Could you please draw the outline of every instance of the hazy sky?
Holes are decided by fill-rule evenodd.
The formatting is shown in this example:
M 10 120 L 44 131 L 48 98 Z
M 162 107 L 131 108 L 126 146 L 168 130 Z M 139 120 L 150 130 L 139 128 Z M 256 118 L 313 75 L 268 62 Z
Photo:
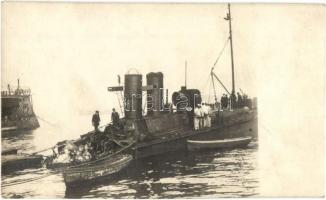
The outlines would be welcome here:
M 209 73 L 228 36 L 228 23 L 223 19 L 226 15 L 227 9 L 227 4 L 180 5 L 140 4 L 135 5 L 103 4 L 26 3 L 22 4 L 9 3 L 4 5 L 3 20 L 3 57 L 2 80 L 3 87 L 8 83 L 16 84 L 16 78 L 20 77 L 22 85 L 31 87 L 35 99 L 42 110 L 54 107 L 53 112 L 70 109 L 80 112 L 98 109 L 110 109 L 117 104 L 116 96 L 107 92 L 105 87 L 117 85 L 117 74 L 123 75 L 131 68 L 135 68 L 144 75 L 150 71 L 161 71 L 165 74 L 164 85 L 170 89 L 170 95 L 184 84 L 184 67 L 186 59 L 188 63 L 188 87 L 201 89 L 206 95 L 213 94 Z M 260 55 L 252 54 L 255 40 L 255 23 L 261 23 L 259 8 L 240 5 L 232 6 L 235 69 L 236 89 L 240 88 L 250 95 L 256 95 L 255 80 L 255 61 Z M 231 83 L 230 48 L 228 44 L 217 65 L 215 72 L 230 90 Z M 218 87 L 218 94 L 224 93 L 222 88 Z M 146 81 L 144 76 L 143 83 Z

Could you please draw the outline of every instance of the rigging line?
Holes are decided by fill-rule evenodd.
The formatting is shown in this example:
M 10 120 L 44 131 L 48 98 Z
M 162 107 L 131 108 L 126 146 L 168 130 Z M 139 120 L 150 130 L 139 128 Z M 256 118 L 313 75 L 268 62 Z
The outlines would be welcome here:
M 47 120 L 46 120 L 43 118 L 37 115 L 36 116 L 37 118 L 46 123 L 56 128 L 65 129 L 63 130 L 69 131 L 73 131 L 73 129 L 68 127 L 63 128 L 63 127 L 55 123 L 50 122 Z
M 44 119 L 37 115 L 36 116 L 37 118 L 52 126 L 57 127 L 59 127 L 54 123 L 52 123 Z
M 40 153 L 43 152 L 50 150 L 54 148 L 55 148 L 56 145 L 49 147 L 45 149 L 40 150 L 32 153 L 26 155 L 35 155 Z
M 123 112 L 125 108 L 125 102 L 124 97 L 122 91 L 120 91 L 120 95 L 122 102 L 122 107 L 123 105 L 122 110 L 123 110 L 121 114 L 122 118 L 124 116 L 124 112 Z
M 223 47 L 216 60 L 211 70 L 213 70 L 219 60 L 227 45 L 229 40 L 230 40 L 230 38 L 229 36 L 225 43 Z
M 221 81 L 214 72 L 210 73 L 212 74 L 212 79 L 213 77 L 213 75 L 216 79 L 221 85 L 228 94 L 231 95 L 230 93 Z
M 68 127 L 63 128 L 63 127 L 55 123 L 50 122 L 47 120 L 46 120 L 43 118 L 37 115 L 35 115 L 37 118 L 53 127 L 62 129 L 66 131 L 73 131 L 73 129 Z
M 229 36 L 225 43 L 223 47 L 216 60 L 212 68 L 211 67 L 211 71 L 214 69 L 221 56 L 225 49 L 227 45 L 229 40 L 230 40 L 230 38 Z M 201 81 L 203 79 L 200 79 L 200 83 Z
M 38 151 L 31 153 L 26 154 L 28 155 L 35 155 L 40 153 L 43 152 L 50 150 L 56 147 L 57 145 L 56 143 L 55 145 L 44 149 L 42 149 Z M 104 128 L 104 127 L 108 126 L 109 122 L 108 124 L 105 124 L 98 127 L 100 129 Z M 94 130 L 93 130 L 91 131 L 90 131 L 84 134 L 85 135 L 89 134 L 94 133 Z M 79 139 L 72 139 L 74 140 L 70 140 L 74 142 L 78 140 Z
M 119 106 L 121 113 L 123 112 L 120 101 L 119 96 L 120 95 L 116 92 L 117 97 Z
M 213 87 L 214 92 L 215 102 L 213 103 L 217 103 L 217 96 L 215 86 L 213 74 L 213 72 L 211 72 L 211 76 Z
M 214 77 L 212 76 L 215 76 L 216 78 L 224 88 L 225 89 L 226 89 L 220 80 L 219 80 L 213 71 L 220 58 L 226 47 L 230 39 L 230 38 L 229 36 L 225 43 L 216 60 L 212 68 L 211 69 L 211 76 L 213 87 L 215 99 L 215 104 L 217 101 L 217 97 L 215 85 L 214 81 Z

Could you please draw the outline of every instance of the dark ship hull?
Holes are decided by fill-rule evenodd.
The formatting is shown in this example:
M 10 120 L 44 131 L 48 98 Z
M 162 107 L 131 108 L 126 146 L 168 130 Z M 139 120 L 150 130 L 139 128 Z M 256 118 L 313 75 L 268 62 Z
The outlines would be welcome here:
M 249 136 L 256 140 L 258 139 L 257 131 L 258 127 L 257 118 L 257 110 L 252 110 L 239 109 L 232 111 L 216 111 L 213 115 L 213 123 L 212 127 L 196 130 L 190 128 L 188 116 L 186 113 L 166 113 L 159 116 L 144 117 L 142 120 L 133 120 L 134 126 L 139 138 L 144 134 L 149 136 L 141 142 L 138 142 L 134 145 L 124 148 L 123 153 L 129 152 L 127 153 L 133 157 L 133 162 L 137 160 L 170 152 L 181 151 L 187 151 L 187 139 L 194 139 L 207 140 L 222 139 Z M 64 178 L 67 188 L 73 188 L 82 186 L 102 179 L 106 179 L 114 176 L 118 176 L 132 162 L 129 158 L 127 163 L 123 159 L 116 164 L 111 161 L 111 155 L 98 161 L 93 161 L 88 164 L 86 163 L 80 166 L 73 166 L 63 171 Z
M 127 149 L 130 155 L 136 160 L 169 152 L 187 150 L 187 140 L 213 140 L 233 138 L 248 136 L 257 140 L 257 110 L 256 104 L 251 101 L 247 105 L 241 104 L 236 105 L 234 110 L 229 108 L 222 111 L 218 103 L 208 105 L 212 110 L 208 112 L 211 120 L 211 125 L 202 126 L 198 129 L 195 128 L 195 120 L 199 119 L 204 119 L 204 115 L 201 117 L 195 117 L 195 111 L 202 102 L 200 91 L 196 89 L 188 89 L 182 86 L 180 91 L 174 92 L 172 96 L 173 108 L 167 99 L 163 105 L 163 94 L 162 90 L 163 82 L 163 77 L 162 73 L 151 73 L 146 76 L 147 80 L 147 87 L 142 86 L 142 75 L 138 74 L 125 74 L 125 87 L 120 87 L 109 88 L 109 91 L 119 91 L 124 90 L 125 103 L 124 116 L 117 125 L 111 124 L 107 125 L 104 132 L 98 131 L 92 133 L 92 136 L 87 134 L 82 136 L 82 138 L 91 138 L 96 137 L 96 134 L 104 136 L 98 143 L 103 143 L 106 137 L 118 134 L 132 140 L 133 145 Z M 71 169 L 76 168 L 73 166 L 63 171 L 64 180 L 67 187 L 74 187 L 79 185 L 86 181 L 94 181 L 101 178 L 113 175 L 110 163 L 109 155 L 102 158 L 96 158 L 96 160 L 101 160 L 101 162 L 94 161 L 86 162 L 78 168 L 78 173 Z M 143 115 L 142 96 L 142 91 L 146 91 L 153 101 L 147 104 L 147 114 Z M 120 171 L 114 170 L 114 174 L 119 174 Z M 122 168 L 126 168 L 129 162 Z M 116 134 L 114 130 L 119 130 Z
M 1 127 L 1 131 L 3 132 L 18 131 L 29 130 L 33 130 L 39 127 L 39 123 L 36 116 L 30 116 L 29 118 L 25 119 L 22 118 L 22 119 L 6 122 L 2 123 Z
M 241 116 L 238 114 L 244 111 L 236 110 L 231 113 L 231 120 L 223 116 L 219 116 L 218 120 L 216 120 L 216 124 L 209 128 L 204 128 L 201 130 L 194 130 L 191 128 L 179 128 L 183 126 L 181 125 L 169 131 L 163 132 L 155 139 L 149 141 L 145 141 L 140 143 L 136 146 L 135 157 L 138 158 L 142 158 L 159 154 L 170 152 L 183 150 L 187 150 L 187 139 L 204 140 L 211 140 L 231 138 L 239 137 L 250 136 L 255 140 L 259 139 L 258 138 L 258 129 L 257 112 L 254 110 L 247 112 Z
M 18 88 L 14 91 L 11 91 L 8 84 L 8 91 L 1 91 L 1 132 L 15 131 L 26 130 L 31 130 L 35 129 L 39 127 L 39 123 L 37 117 L 34 112 L 33 108 L 31 92 L 29 89 L 21 89 L 18 84 Z

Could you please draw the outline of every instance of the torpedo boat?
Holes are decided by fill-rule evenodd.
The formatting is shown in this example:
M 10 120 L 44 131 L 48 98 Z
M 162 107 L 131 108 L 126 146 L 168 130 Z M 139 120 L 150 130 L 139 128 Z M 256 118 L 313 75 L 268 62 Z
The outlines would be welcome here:
M 170 152 L 187 150 L 187 141 L 214 141 L 219 140 L 235 142 L 235 138 L 249 138 L 253 140 L 257 140 L 257 99 L 245 98 L 236 98 L 235 89 L 231 21 L 230 5 L 228 5 L 228 13 L 226 19 L 229 23 L 229 36 L 227 40 L 230 44 L 231 52 L 232 86 L 231 92 L 226 88 L 214 71 L 215 63 L 209 74 L 215 91 L 217 83 L 221 85 L 229 96 L 225 106 L 220 103 L 215 92 L 215 101 L 204 103 L 209 109 L 210 125 L 196 128 L 194 124 L 196 120 L 194 110 L 203 103 L 200 89 L 188 88 L 186 84 L 177 91 L 173 92 L 171 100 L 169 99 L 168 90 L 164 88 L 164 76 L 162 72 L 151 72 L 146 75 L 146 83 L 143 85 L 143 75 L 134 71 L 129 71 L 124 77 L 124 85 L 120 85 L 120 75 L 118 79 L 118 86 L 108 87 L 108 91 L 117 95 L 121 108 L 121 117 L 117 124 L 112 123 L 105 125 L 104 131 L 93 131 L 82 136 L 77 141 L 63 142 L 55 146 L 55 156 L 48 162 L 48 166 L 62 166 L 61 170 L 67 187 L 72 187 L 119 173 L 123 169 L 127 168 L 129 164 L 138 159 Z M 146 104 L 143 103 L 143 97 L 146 93 Z M 66 156 L 66 160 L 58 158 Z

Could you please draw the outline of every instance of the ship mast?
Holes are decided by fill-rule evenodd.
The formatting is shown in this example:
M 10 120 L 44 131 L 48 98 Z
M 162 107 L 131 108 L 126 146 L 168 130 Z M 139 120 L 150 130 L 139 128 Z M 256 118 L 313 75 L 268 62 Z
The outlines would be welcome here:
M 231 94 L 234 95 L 235 95 L 235 90 L 234 73 L 234 65 L 233 50 L 232 33 L 232 27 L 231 23 L 232 17 L 231 19 L 230 3 L 228 3 L 228 13 L 226 18 L 225 19 L 229 21 L 229 37 L 230 41 L 231 55 L 231 59 L 232 75 L 232 89 Z
M 228 21 L 229 21 L 229 36 L 227 40 L 224 45 L 223 49 L 222 50 L 218 56 L 212 68 L 211 69 L 211 76 L 213 84 L 214 93 L 215 97 L 215 101 L 217 104 L 217 98 L 215 89 L 214 78 L 219 82 L 224 89 L 230 96 L 230 110 L 232 110 L 236 100 L 235 92 L 235 88 L 234 69 L 233 48 L 232 37 L 232 27 L 231 23 L 232 17 L 231 19 L 230 3 L 228 3 L 228 11 L 227 15 L 224 19 Z M 228 43 L 228 41 L 230 41 L 231 55 L 231 61 L 232 79 L 232 89 L 231 93 L 228 91 L 221 81 L 214 72 L 214 68 L 219 60 L 219 59 Z
M 187 89 L 187 61 L 185 61 L 185 86 Z

